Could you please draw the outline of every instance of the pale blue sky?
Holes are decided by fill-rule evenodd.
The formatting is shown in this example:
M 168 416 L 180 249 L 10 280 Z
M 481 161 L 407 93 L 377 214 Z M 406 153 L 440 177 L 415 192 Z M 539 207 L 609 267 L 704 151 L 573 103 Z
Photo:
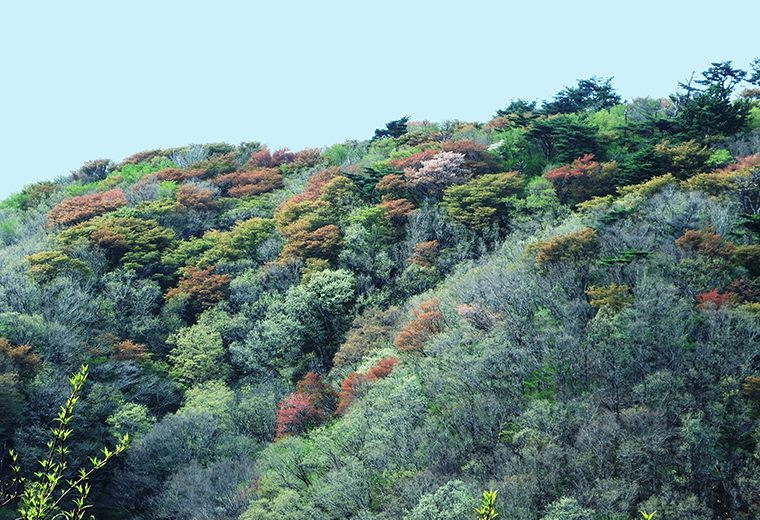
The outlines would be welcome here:
M 293 151 L 371 137 L 375 129 L 408 113 L 412 119 L 486 121 L 513 98 L 546 99 L 582 78 L 614 76 L 613 85 L 624 99 L 667 96 L 693 71 L 704 71 L 712 61 L 730 61 L 744 69 L 760 52 L 757 37 L 760 1 L 715 2 L 647 0 L 635 2 L 570 1 L 386 0 L 381 2 L 280 0 L 276 2 L 140 0 L 124 1 L 6 1 L 0 11 L 0 200 L 26 184 L 64 176 L 91 159 L 108 158 L 116 162 L 141 150 L 181 146 L 191 143 L 261 141 L 271 148 L 288 147 Z

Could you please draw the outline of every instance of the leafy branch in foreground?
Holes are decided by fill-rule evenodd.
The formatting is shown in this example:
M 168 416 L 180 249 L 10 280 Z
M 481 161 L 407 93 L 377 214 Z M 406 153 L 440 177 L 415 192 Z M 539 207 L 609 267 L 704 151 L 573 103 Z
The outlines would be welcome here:
M 495 509 L 495 503 L 497 491 L 484 491 L 481 508 L 475 508 L 475 510 L 478 515 L 478 520 L 493 520 L 497 518 L 498 514 Z
M 71 392 L 66 402 L 61 408 L 56 421 L 58 425 L 52 429 L 53 439 L 48 445 L 48 455 L 46 459 L 38 461 L 43 468 L 34 474 L 35 479 L 30 481 L 21 475 L 17 454 L 11 449 L 14 477 L 11 484 L 12 492 L 7 494 L 0 487 L 0 506 L 4 506 L 15 500 L 19 500 L 18 520 L 40 520 L 65 518 L 71 520 L 78 520 L 83 518 L 84 511 L 92 506 L 85 504 L 90 490 L 88 480 L 95 471 L 103 467 L 112 458 L 125 450 L 128 443 L 128 435 L 123 436 L 112 451 L 104 447 L 102 457 L 90 457 L 92 467 L 88 469 L 81 468 L 72 479 L 64 479 L 64 474 L 67 467 L 66 456 L 68 449 L 64 444 L 73 431 L 68 425 L 71 420 L 74 406 L 77 402 L 87 376 L 88 366 L 84 365 L 70 378 Z M 70 496 L 73 506 L 67 510 L 60 510 L 63 501 Z

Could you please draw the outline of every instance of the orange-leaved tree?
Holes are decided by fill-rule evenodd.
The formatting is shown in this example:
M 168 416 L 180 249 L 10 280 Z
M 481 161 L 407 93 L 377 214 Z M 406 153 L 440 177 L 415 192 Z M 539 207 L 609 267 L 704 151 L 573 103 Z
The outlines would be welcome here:
M 557 236 L 547 241 L 540 241 L 530 245 L 526 250 L 527 253 L 536 253 L 535 262 L 538 267 L 565 262 L 575 262 L 588 259 L 598 252 L 600 245 L 595 229 L 590 228 L 587 228 L 570 234 Z
M 49 224 L 59 224 L 63 226 L 68 226 L 86 221 L 93 217 L 106 214 L 126 205 L 127 201 L 123 192 L 119 189 L 114 189 L 101 193 L 97 193 L 67 198 L 63 200 L 51 209 L 47 215 Z
M 726 260 L 732 256 L 735 252 L 736 248 L 732 242 L 724 242 L 719 234 L 714 233 L 714 228 L 708 227 L 703 230 L 687 230 L 681 238 L 676 239 L 675 244 L 684 252 L 690 255 L 701 255 L 715 260 L 719 259 Z
M 386 377 L 393 371 L 394 367 L 398 364 L 399 360 L 394 357 L 380 359 L 365 375 L 357 372 L 351 372 L 343 379 L 338 396 L 339 402 L 335 412 L 336 417 L 344 415 L 353 403 L 358 399 L 367 383 Z
M 416 318 L 404 326 L 394 340 L 394 344 L 399 351 L 408 352 L 422 352 L 424 344 L 430 336 L 442 330 L 442 313 L 438 310 L 439 306 L 439 299 L 435 298 L 420 303 L 417 308 L 411 311 Z
M 209 266 L 201 270 L 194 266 L 184 269 L 184 274 L 177 287 L 169 289 L 163 297 L 167 300 L 177 299 L 182 301 L 186 318 L 191 319 L 199 313 L 215 305 L 226 298 L 231 280 L 231 274 L 214 274 L 214 266 Z

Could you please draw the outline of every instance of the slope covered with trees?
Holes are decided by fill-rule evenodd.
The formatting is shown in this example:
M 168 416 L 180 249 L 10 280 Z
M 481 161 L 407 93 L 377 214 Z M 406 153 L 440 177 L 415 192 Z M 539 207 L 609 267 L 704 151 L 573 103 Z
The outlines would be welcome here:
M 626 519 L 657 510 L 660 518 L 753 518 L 760 515 L 760 283 L 760 60 L 746 71 L 718 62 L 669 98 L 622 101 L 608 79 L 594 77 L 562 90 L 549 102 L 513 101 L 486 123 L 390 121 L 370 139 L 349 141 L 321 149 L 271 151 L 259 142 L 209 144 L 140 152 L 118 164 L 99 159 L 60 179 L 30 185 L 0 204 L 0 441 L 0 478 L 12 482 L 9 448 L 19 453 L 21 468 L 31 468 L 47 451 L 40 442 L 66 397 L 68 375 L 87 363 L 90 371 L 70 424 L 69 468 L 83 467 L 93 453 L 129 433 L 130 447 L 92 478 L 89 496 L 96 518 L 386 519 L 473 518 L 483 490 L 498 489 L 494 504 L 502 519 Z M 14 519 L 17 503 L 10 501 L 1 514 Z

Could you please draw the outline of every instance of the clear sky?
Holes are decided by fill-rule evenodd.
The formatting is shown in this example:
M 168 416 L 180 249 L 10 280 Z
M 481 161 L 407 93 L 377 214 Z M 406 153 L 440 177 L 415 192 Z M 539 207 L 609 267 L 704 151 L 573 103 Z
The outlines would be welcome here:
M 726 2 L 647 0 L 624 2 L 582 0 L 466 0 L 387 0 L 366 3 L 357 0 L 183 1 L 168 0 L 94 1 L 28 0 L 2 3 L 0 19 L 0 200 L 30 183 L 65 176 L 89 160 L 107 158 L 117 162 L 141 150 L 175 147 L 193 143 L 261 141 L 272 149 L 322 147 L 352 139 L 366 139 L 387 122 L 409 114 L 412 120 L 442 121 L 449 119 L 486 122 L 512 99 L 549 99 L 564 87 L 591 76 L 614 77 L 612 84 L 623 98 L 667 96 L 694 71 L 704 71 L 712 62 L 732 60 L 735 67 L 744 68 L 760 53 L 758 30 L 760 3 L 756 0 Z

